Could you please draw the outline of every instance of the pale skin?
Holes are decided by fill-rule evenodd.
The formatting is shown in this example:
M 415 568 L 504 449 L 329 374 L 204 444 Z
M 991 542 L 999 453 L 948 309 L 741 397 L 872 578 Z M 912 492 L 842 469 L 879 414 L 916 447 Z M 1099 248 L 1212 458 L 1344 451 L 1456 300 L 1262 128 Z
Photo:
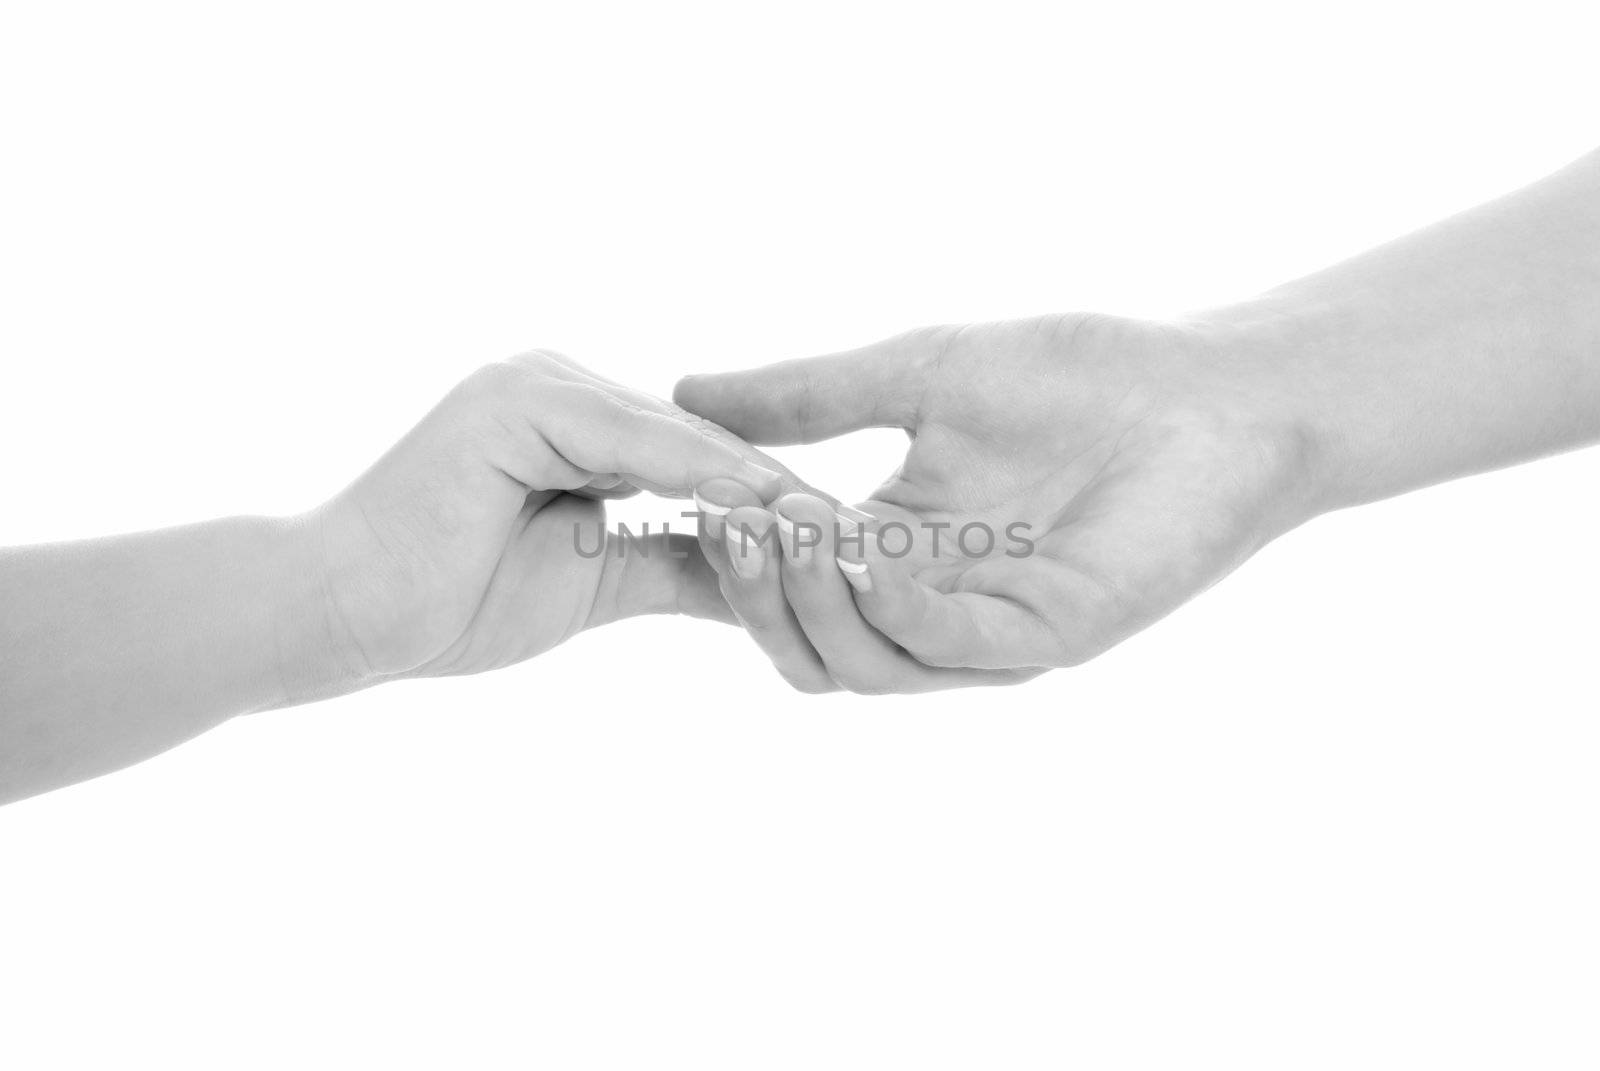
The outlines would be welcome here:
M 472 673 L 509 665 L 545 652 L 580 631 L 639 614 L 676 612 L 731 621 L 692 535 L 671 536 L 593 556 L 604 509 L 600 499 L 640 487 L 681 494 L 695 483 L 720 476 L 763 496 L 780 492 L 780 474 L 752 463 L 747 450 L 667 403 L 602 379 L 558 355 L 540 352 L 485 367 L 460 384 L 398 444 L 331 502 L 290 518 L 241 517 L 154 532 L 0 552 L 0 802 L 14 800 L 138 762 L 237 715 L 334 696 L 397 678 Z
M 1230 572 L 1272 539 L 1326 512 L 1600 440 L 1600 152 L 1534 185 L 1248 302 L 1161 323 L 1081 314 L 918 330 L 856 351 L 680 381 L 674 400 L 755 444 L 805 444 L 867 427 L 902 427 L 913 437 L 904 464 L 861 508 L 883 524 L 907 522 L 920 538 L 904 559 L 881 554 L 876 540 L 836 547 L 839 525 L 828 500 L 799 492 L 767 505 L 736 485 L 713 481 L 698 490 L 711 511 L 729 510 L 701 538 L 728 603 L 786 679 L 803 691 L 905 692 L 1024 680 L 1048 668 L 1078 664 L 1152 623 Z M 1019 520 L 1030 525 L 1038 550 L 1029 557 L 953 554 L 948 534 L 937 558 L 921 522 L 1004 527 Z M 790 522 L 777 545 L 751 545 L 782 519 Z
M 1252 301 L 1163 323 L 1081 314 L 915 331 L 857 351 L 681 382 L 673 404 L 638 393 L 544 351 L 484 368 L 461 384 L 402 441 L 335 499 L 298 517 L 234 518 L 157 532 L 0 552 L 0 803 L 72 783 L 142 760 L 239 714 L 326 698 L 397 678 L 479 672 L 531 658 L 585 629 L 637 614 L 675 612 L 744 624 L 788 681 L 804 691 L 901 692 L 1015 682 L 1087 659 L 1170 612 L 1279 535 L 1319 514 L 1600 440 L 1600 153 L 1535 185 Z M 835 545 L 837 501 L 805 485 L 745 443 L 808 443 L 867 426 L 905 427 L 913 439 L 904 464 L 862 508 L 869 531 L 899 521 L 920 534 L 909 556 L 887 557 L 873 540 Z M 676 537 L 646 553 L 578 554 L 571 532 L 602 517 L 601 499 L 637 488 L 696 495 L 715 515 L 699 537 Z M 1028 525 L 1035 554 L 951 554 L 935 555 L 921 523 Z M 739 550 L 785 519 L 782 544 Z M 809 522 L 822 543 L 803 547 Z

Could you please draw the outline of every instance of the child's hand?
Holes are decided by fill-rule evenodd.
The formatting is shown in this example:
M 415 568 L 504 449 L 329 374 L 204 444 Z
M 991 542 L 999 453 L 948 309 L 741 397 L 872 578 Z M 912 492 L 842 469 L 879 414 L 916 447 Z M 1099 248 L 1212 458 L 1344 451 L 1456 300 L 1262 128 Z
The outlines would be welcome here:
M 480 369 L 455 389 L 381 460 L 316 514 L 332 646 L 355 684 L 392 676 L 469 673 L 508 665 L 547 650 L 585 628 L 635 614 L 670 611 L 732 620 L 692 536 L 653 538 L 646 546 L 595 553 L 605 537 L 603 497 L 637 485 L 676 495 L 711 477 L 732 478 L 766 499 L 780 491 L 779 475 L 749 460 L 755 453 L 666 402 L 599 378 L 559 355 L 537 352 Z

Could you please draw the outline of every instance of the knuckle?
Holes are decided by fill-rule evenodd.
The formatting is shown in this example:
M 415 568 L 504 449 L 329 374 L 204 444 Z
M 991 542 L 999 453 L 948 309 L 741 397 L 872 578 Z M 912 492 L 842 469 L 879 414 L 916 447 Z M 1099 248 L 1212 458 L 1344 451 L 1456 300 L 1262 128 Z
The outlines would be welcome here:
M 818 397 L 823 385 L 817 381 L 815 370 L 809 366 L 801 366 L 797 371 L 798 387 L 794 419 L 798 437 L 804 441 L 809 441 L 821 435 L 818 425 Z
M 527 370 L 507 361 L 498 361 L 481 366 L 465 379 L 458 388 L 458 393 L 474 403 L 499 400 L 527 387 L 532 379 Z
M 494 361 L 481 366 L 464 380 L 466 385 L 477 387 L 488 388 L 504 385 L 522 374 L 508 361 Z
M 891 341 L 913 347 L 924 347 L 931 343 L 940 343 L 948 341 L 959 332 L 961 324 L 931 324 L 916 327 L 902 332 L 894 337 Z
M 894 341 L 903 352 L 914 355 L 914 364 L 923 375 L 930 375 L 938 369 L 967 332 L 968 324 L 940 324 L 915 328 L 895 337 Z
M 575 402 L 582 398 L 594 403 L 602 410 L 623 416 L 644 419 L 657 416 L 631 400 L 620 396 L 596 383 L 578 380 L 556 380 L 557 389 Z
M 508 359 L 507 363 L 514 366 L 541 372 L 552 372 L 566 367 L 560 355 L 553 351 L 545 349 L 533 349 L 516 355 Z

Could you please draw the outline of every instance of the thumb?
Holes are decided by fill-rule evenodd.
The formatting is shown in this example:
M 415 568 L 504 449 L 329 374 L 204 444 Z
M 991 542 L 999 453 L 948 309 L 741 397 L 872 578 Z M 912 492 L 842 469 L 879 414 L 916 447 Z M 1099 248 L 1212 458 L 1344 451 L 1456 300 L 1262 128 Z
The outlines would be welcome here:
M 830 355 L 786 361 L 753 370 L 686 377 L 675 388 L 674 401 L 684 409 L 724 427 L 749 442 L 772 445 L 809 443 L 869 427 L 914 428 L 928 372 L 935 364 L 953 328 L 930 328 L 907 333 L 866 347 Z
M 595 599 L 583 628 L 592 628 L 634 616 L 650 614 L 681 614 L 738 624 L 721 593 L 719 576 L 701 552 L 696 536 L 684 534 L 653 534 L 637 537 L 608 534 L 603 569 Z

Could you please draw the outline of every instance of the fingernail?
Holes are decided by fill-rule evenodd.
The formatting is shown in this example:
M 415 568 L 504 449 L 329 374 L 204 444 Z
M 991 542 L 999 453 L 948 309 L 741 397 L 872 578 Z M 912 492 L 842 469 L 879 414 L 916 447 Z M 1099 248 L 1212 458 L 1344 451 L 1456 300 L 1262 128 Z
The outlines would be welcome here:
M 730 561 L 733 569 L 740 579 L 750 581 L 758 579 L 762 573 L 766 558 L 766 550 L 755 542 L 751 528 L 742 527 L 737 540 L 729 540 L 727 544 Z
M 804 566 L 810 563 L 813 546 L 800 539 L 795 522 L 780 512 L 775 511 L 776 518 L 784 550 L 796 566 Z
M 697 490 L 692 496 L 697 508 L 703 513 L 709 516 L 720 517 L 727 515 L 730 511 L 731 507 L 720 505 L 703 498 Z
M 835 516 L 837 530 L 835 551 L 852 548 L 859 554 L 865 554 L 866 530 L 863 523 L 845 515 L 842 508 Z M 845 561 L 841 558 L 836 560 Z
M 870 592 L 872 585 L 867 563 L 849 561 L 843 558 L 836 558 L 836 563 L 847 581 L 856 590 L 860 592 Z

